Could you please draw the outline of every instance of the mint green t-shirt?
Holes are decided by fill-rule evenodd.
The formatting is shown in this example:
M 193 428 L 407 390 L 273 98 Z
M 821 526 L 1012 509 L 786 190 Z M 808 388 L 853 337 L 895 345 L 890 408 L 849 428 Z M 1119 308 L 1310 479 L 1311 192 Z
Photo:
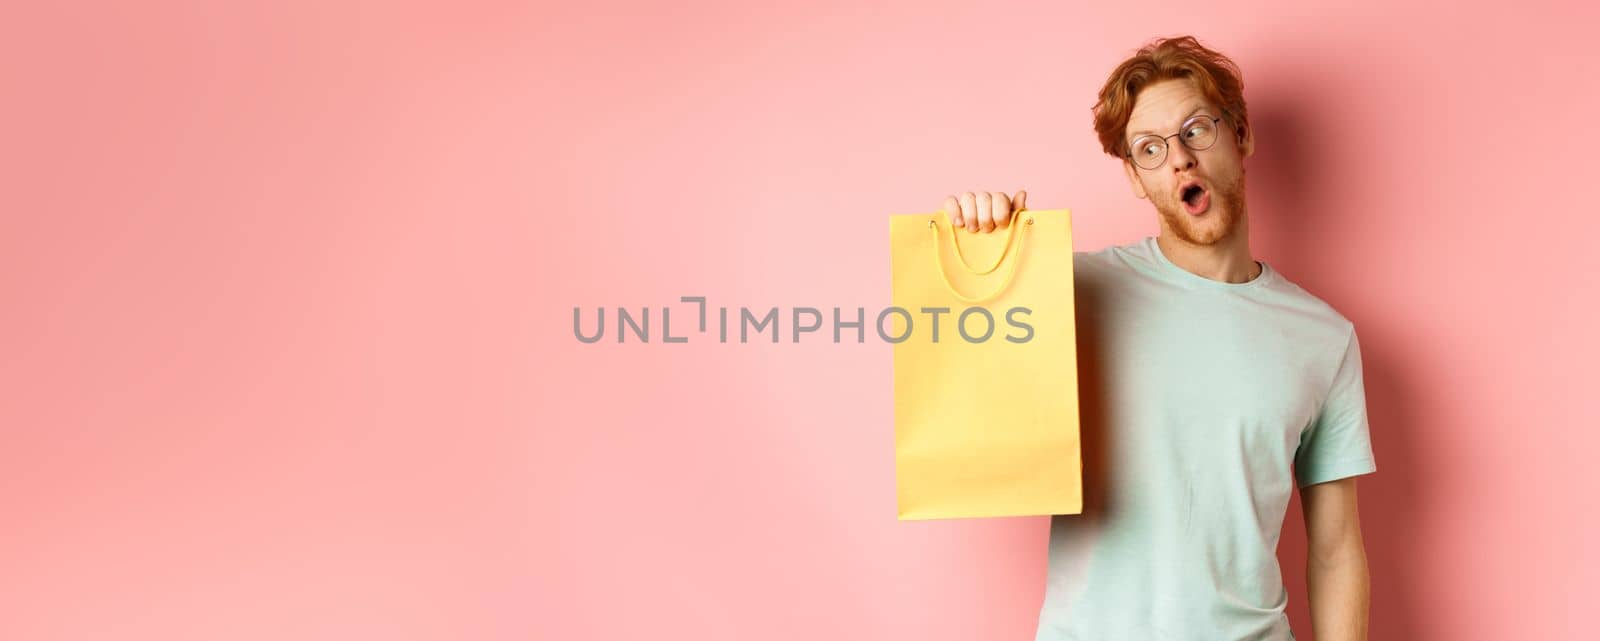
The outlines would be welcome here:
M 1075 254 L 1085 505 L 1083 514 L 1051 517 L 1047 582 L 1036 641 L 1285 641 L 1294 638 L 1284 614 L 1287 598 L 1275 552 L 1293 488 L 1376 471 L 1367 420 L 1360 351 L 1352 322 L 1261 260 L 1262 272 L 1252 281 L 1234 284 L 1208 279 L 1176 266 L 1162 253 L 1153 236 L 1132 243 Z

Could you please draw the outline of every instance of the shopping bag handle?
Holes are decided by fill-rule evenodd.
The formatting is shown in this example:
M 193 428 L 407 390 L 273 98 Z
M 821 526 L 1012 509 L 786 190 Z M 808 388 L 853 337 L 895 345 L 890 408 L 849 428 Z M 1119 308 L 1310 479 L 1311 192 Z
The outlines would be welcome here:
M 951 243 L 954 247 L 956 255 L 964 267 L 975 274 L 980 275 L 987 275 L 997 269 L 1006 256 L 1007 252 L 1003 250 L 999 254 L 992 265 L 982 270 L 975 268 L 966 260 L 959 244 L 956 240 L 955 225 L 951 224 L 948 228 Z M 1014 224 L 1009 227 L 1006 241 L 1003 247 L 1008 249 L 1012 242 L 1012 238 L 1017 233 L 1017 229 L 1021 225 Z M 930 220 L 930 229 L 936 225 L 935 220 Z M 1031 224 L 1031 217 L 1028 222 Z
M 1024 236 L 1018 236 L 1020 227 L 1034 225 L 1033 216 L 1026 216 L 1025 222 L 1020 216 L 1017 223 L 1010 226 L 1005 244 L 994 264 L 982 271 L 975 269 L 966 260 L 956 239 L 954 225 L 949 226 L 949 236 L 958 258 L 964 267 L 976 274 L 985 275 L 994 272 L 1004 260 L 1014 241 L 1016 248 L 1013 258 L 999 287 L 985 295 L 977 297 L 968 297 L 957 290 L 947 274 L 943 258 L 943 253 L 939 248 L 937 216 L 929 221 L 929 227 L 934 235 L 934 250 L 937 270 L 948 290 L 959 299 L 968 303 L 978 303 L 997 296 L 1007 288 L 1014 277 L 1018 264 L 1021 260 Z

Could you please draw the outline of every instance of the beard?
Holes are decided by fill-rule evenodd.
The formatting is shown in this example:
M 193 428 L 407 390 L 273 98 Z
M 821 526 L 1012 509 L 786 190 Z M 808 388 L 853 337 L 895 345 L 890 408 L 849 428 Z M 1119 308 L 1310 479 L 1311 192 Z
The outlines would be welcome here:
M 1207 213 L 1197 217 L 1184 212 L 1182 201 L 1175 196 L 1156 202 L 1156 208 L 1169 229 L 1180 239 L 1193 245 L 1208 246 L 1230 238 L 1234 233 L 1243 214 L 1244 200 L 1244 178 L 1241 173 L 1230 182 L 1211 185 L 1211 204 Z

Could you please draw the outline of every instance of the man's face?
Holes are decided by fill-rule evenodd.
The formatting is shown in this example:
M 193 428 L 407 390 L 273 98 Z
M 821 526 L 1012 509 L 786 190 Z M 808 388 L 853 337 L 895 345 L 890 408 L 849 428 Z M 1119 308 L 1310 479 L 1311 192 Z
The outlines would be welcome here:
M 1153 169 L 1146 169 L 1125 161 L 1124 166 L 1136 195 L 1151 200 L 1162 220 L 1162 224 L 1179 238 L 1192 244 L 1210 245 L 1232 237 L 1244 213 L 1245 199 L 1243 158 L 1253 153 L 1253 141 L 1247 130 L 1242 137 L 1225 119 L 1215 122 L 1215 141 L 1206 150 L 1194 151 L 1181 142 L 1183 124 L 1198 115 L 1221 118 L 1221 110 L 1206 100 L 1189 79 L 1173 79 L 1149 85 L 1139 93 L 1124 138 L 1125 146 L 1146 135 L 1166 136 L 1166 158 Z

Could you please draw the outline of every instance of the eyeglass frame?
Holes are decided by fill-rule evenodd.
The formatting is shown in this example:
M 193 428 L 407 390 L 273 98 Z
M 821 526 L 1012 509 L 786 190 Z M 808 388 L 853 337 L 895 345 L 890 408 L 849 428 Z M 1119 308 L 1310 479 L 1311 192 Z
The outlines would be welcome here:
M 1170 146 L 1167 141 L 1170 137 L 1182 135 L 1191 123 L 1201 120 L 1211 119 L 1213 127 L 1224 118 L 1208 116 L 1202 114 L 1185 120 L 1180 126 L 1180 130 L 1173 134 L 1159 137 L 1162 142 L 1163 150 L 1161 160 L 1153 167 L 1146 168 L 1132 159 L 1133 142 L 1137 142 L 1147 136 L 1155 136 L 1155 134 L 1144 134 L 1127 144 L 1128 149 L 1125 153 L 1125 158 L 1136 167 L 1149 171 L 1157 170 L 1165 163 Z M 1187 142 L 1181 143 L 1187 148 L 1193 151 L 1204 151 L 1214 145 L 1217 140 L 1213 139 L 1209 144 L 1201 148 L 1190 147 Z

